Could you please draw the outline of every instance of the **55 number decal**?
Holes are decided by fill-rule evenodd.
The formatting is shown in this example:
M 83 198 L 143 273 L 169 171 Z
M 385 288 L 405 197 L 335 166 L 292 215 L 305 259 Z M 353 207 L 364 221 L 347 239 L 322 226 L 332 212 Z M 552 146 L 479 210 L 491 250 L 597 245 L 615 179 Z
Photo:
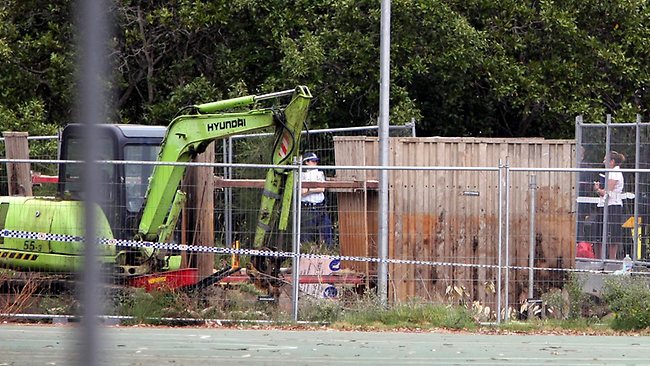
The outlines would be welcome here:
M 30 251 L 41 251 L 42 249 L 42 245 L 40 244 L 36 244 L 36 241 L 34 240 L 26 240 L 24 241 L 23 250 Z

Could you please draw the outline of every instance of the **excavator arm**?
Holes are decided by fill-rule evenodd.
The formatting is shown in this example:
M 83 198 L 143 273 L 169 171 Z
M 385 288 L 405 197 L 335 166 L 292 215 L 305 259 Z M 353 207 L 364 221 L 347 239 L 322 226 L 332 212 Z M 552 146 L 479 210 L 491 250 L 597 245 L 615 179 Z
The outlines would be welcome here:
M 178 188 L 186 169 L 185 165 L 176 163 L 188 162 L 199 153 L 203 152 L 210 142 L 230 136 L 269 127 L 276 127 L 272 161 L 273 165 L 287 165 L 292 163 L 294 157 L 298 156 L 302 127 L 307 117 L 308 108 L 312 97 L 307 87 L 300 86 L 295 89 L 257 96 L 249 96 L 193 106 L 194 114 L 182 115 L 174 119 L 168 127 L 158 158 L 158 162 L 169 163 L 155 166 L 149 183 L 136 239 L 151 241 L 163 239 L 169 235 L 170 223 L 175 223 L 179 210 L 171 209 L 173 202 L 179 201 L 178 195 L 182 195 Z M 253 246 L 257 249 L 263 248 L 272 224 L 274 212 L 280 211 L 278 226 L 280 230 L 286 230 L 291 203 L 293 176 L 288 169 L 281 168 L 271 168 L 267 173 Z M 218 112 L 237 107 L 251 106 L 262 100 L 291 96 L 291 100 L 285 108 L 253 109 L 247 112 L 227 113 Z
M 230 136 L 273 126 L 277 129 L 273 154 L 273 165 L 291 164 L 293 157 L 297 156 L 303 123 L 305 122 L 310 101 L 312 97 L 307 87 L 299 86 L 294 90 L 290 90 L 258 96 L 249 96 L 194 106 L 198 114 L 179 116 L 171 122 L 161 146 L 158 162 L 180 163 L 187 162 L 204 150 L 210 142 Z M 138 239 L 147 240 L 155 240 L 169 212 L 178 188 L 186 169 L 181 163 L 168 165 L 156 165 L 152 174 L 146 196 L 138 232 Z M 270 169 L 267 176 L 259 217 L 260 222 L 256 235 L 254 247 L 262 246 L 270 217 L 278 202 L 290 202 L 292 189 L 283 189 L 293 183 L 287 179 L 286 169 Z M 235 113 L 215 113 L 219 111 L 236 107 L 249 106 L 258 101 L 292 95 L 290 103 L 283 109 L 266 109 Z M 280 224 L 285 227 L 290 205 L 282 204 L 282 216 L 286 218 Z

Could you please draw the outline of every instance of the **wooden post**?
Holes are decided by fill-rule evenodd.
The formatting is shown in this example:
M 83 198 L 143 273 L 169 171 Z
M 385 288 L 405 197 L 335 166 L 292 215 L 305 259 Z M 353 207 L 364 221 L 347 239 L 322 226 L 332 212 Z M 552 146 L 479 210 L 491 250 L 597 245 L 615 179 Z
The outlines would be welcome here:
M 189 210 L 189 220 L 187 226 L 190 230 L 188 238 L 192 245 L 196 245 L 213 247 L 215 239 L 214 228 L 214 167 L 189 167 L 187 177 L 187 192 L 189 197 L 187 206 Z M 214 269 L 214 253 L 200 253 L 193 258 L 189 260 L 189 266 L 196 265 L 198 272 L 199 278 L 203 278 L 212 274 Z M 209 163 L 214 163 L 215 159 L 215 148 L 213 142 L 207 148 L 205 152 L 197 156 L 194 162 Z
M 181 233 L 180 244 L 188 244 L 187 234 L 188 235 L 187 225 L 188 219 L 188 213 L 187 202 L 183 207 L 181 213 L 181 227 L 180 229 Z M 181 263 L 180 268 L 190 268 L 190 259 L 186 250 L 182 250 L 181 253 Z M 186 188 L 186 179 L 185 178 L 180 188 L 185 192 L 187 192 Z
M 8 194 L 11 196 L 32 196 L 31 169 L 29 163 L 7 163 Z M 3 132 L 3 136 L 5 140 L 6 159 L 29 159 L 28 132 Z

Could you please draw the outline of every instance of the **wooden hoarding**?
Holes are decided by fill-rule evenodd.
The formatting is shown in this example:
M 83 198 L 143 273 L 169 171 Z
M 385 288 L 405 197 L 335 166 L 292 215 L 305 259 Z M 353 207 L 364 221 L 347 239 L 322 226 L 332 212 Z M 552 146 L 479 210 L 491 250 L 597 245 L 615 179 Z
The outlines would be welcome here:
M 451 265 L 426 266 L 397 264 L 388 266 L 391 298 L 402 301 L 414 296 L 428 299 L 442 299 L 449 285 L 463 286 L 470 299 L 494 303 L 496 297 L 490 288 L 496 288 L 499 238 L 499 204 L 505 219 L 505 190 L 499 198 L 499 164 L 522 168 L 571 168 L 575 166 L 575 143 L 570 140 L 460 138 L 391 138 L 389 154 L 392 166 L 451 167 L 490 167 L 494 170 L 393 170 L 389 172 L 389 258 L 468 264 L 473 266 Z M 527 266 L 530 240 L 530 175 L 535 173 L 537 181 L 537 195 L 535 215 L 536 266 L 548 268 L 568 268 L 573 266 L 575 246 L 574 240 L 575 230 L 574 206 L 575 172 L 509 172 L 509 257 L 511 266 Z M 339 194 L 339 227 L 341 254 L 377 257 L 377 192 L 361 191 Z M 378 139 L 374 137 L 335 137 L 336 166 L 377 166 Z M 527 290 L 528 271 L 515 269 L 509 272 L 511 299 L 519 299 Z M 536 288 L 561 284 L 561 271 L 536 271 Z M 377 171 L 359 169 L 337 171 L 337 179 L 377 179 Z M 374 275 L 375 265 L 356 263 L 347 266 Z M 501 174 L 503 188 L 506 177 Z M 505 249 L 505 236 L 501 242 Z

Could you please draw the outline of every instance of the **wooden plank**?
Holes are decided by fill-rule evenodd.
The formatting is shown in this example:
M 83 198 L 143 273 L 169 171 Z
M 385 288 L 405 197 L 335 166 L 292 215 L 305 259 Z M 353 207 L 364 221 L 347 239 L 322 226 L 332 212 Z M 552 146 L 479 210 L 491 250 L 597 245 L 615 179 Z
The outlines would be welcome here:
M 417 211 L 416 209 L 418 199 L 415 198 L 418 190 L 418 183 L 416 179 L 416 171 L 411 170 L 403 173 L 407 178 L 407 182 L 404 187 L 402 196 L 406 199 L 404 203 L 405 209 L 404 217 L 406 230 L 402 234 L 403 239 L 401 257 L 404 259 L 413 259 L 415 250 L 416 230 Z M 404 288 L 406 295 L 411 294 L 416 294 L 414 285 L 415 273 L 415 266 L 411 265 L 403 265 L 404 281 Z M 406 159 L 411 166 L 416 162 L 417 156 L 414 144 L 410 143 L 400 145 L 406 148 Z
M 446 238 L 448 224 L 446 215 L 448 214 L 446 205 L 447 175 L 442 171 L 436 171 L 436 177 L 435 199 L 437 222 L 436 239 L 436 243 L 434 248 L 436 257 L 436 261 L 442 262 L 446 262 L 446 254 L 448 244 Z M 447 269 L 443 266 L 436 266 L 434 276 L 435 285 L 434 290 L 436 293 L 443 294 L 447 285 L 445 281 L 448 277 Z M 446 143 L 436 143 L 434 148 L 436 159 L 436 165 L 441 166 L 446 164 L 448 158 L 446 155 Z
M 390 192 L 391 201 L 393 202 L 391 213 L 391 220 L 394 224 L 394 239 L 389 247 L 389 258 L 396 259 L 403 259 L 404 253 L 404 237 L 406 234 L 407 222 L 405 202 L 408 200 L 405 196 L 406 190 L 404 185 L 408 178 L 401 171 L 396 174 L 392 174 L 395 182 Z M 397 300 L 401 299 L 405 299 L 408 294 L 405 288 L 406 266 L 399 264 L 394 264 L 389 267 L 391 281 L 389 286 L 392 290 L 392 297 Z M 403 151 L 405 147 L 403 143 L 397 143 L 393 148 L 393 158 L 396 165 L 403 165 Z
M 422 230 L 421 230 L 423 210 L 423 197 L 426 197 L 428 192 L 424 188 L 422 184 L 423 171 L 411 171 L 411 176 L 413 180 L 413 185 L 410 194 L 412 201 L 411 210 L 411 221 L 410 226 L 412 229 L 409 236 L 409 244 L 408 257 L 414 259 L 419 259 L 421 254 L 425 250 L 422 246 Z M 421 265 L 410 266 L 408 273 L 410 277 L 409 290 L 416 294 L 420 297 L 424 297 L 424 288 L 419 280 L 423 274 Z M 412 161 L 418 166 L 423 166 L 422 157 L 424 153 L 423 151 L 425 147 L 423 144 L 411 144 L 410 148 Z
M 431 197 L 432 190 L 430 187 L 430 181 L 431 175 L 430 171 L 421 171 L 419 177 L 417 178 L 420 183 L 420 190 L 419 209 L 418 218 L 419 216 L 417 235 L 418 233 L 418 241 L 415 255 L 418 260 L 431 261 L 431 229 L 432 225 L 431 214 Z M 416 270 L 416 279 L 417 294 L 424 299 L 432 300 L 431 277 L 431 266 L 427 266 L 421 265 Z M 432 166 L 430 150 L 429 146 L 424 144 L 419 144 L 418 157 L 418 164 L 425 167 Z
M 454 235 L 456 231 L 455 223 L 453 219 L 455 214 L 454 204 L 456 200 L 450 199 L 452 189 L 454 182 L 454 176 L 453 172 L 445 171 L 441 171 L 440 174 L 444 175 L 444 186 L 439 197 L 441 202 L 444 221 L 443 222 L 443 249 L 441 259 L 444 262 L 450 262 L 452 258 L 454 245 L 453 241 L 455 240 Z M 442 145 L 442 151 L 440 155 L 442 158 L 441 165 L 447 166 L 454 165 L 454 154 L 456 141 L 449 141 Z M 449 266 L 440 266 L 439 274 L 441 279 L 440 284 L 440 290 L 445 291 L 447 286 L 452 285 L 454 281 L 453 271 L 453 267 Z
M 521 180 L 521 190 L 520 207 L 522 213 L 518 214 L 519 218 L 517 222 L 519 226 L 521 245 L 514 245 L 516 262 L 516 266 L 527 266 L 529 262 L 530 244 L 530 224 L 532 219 L 530 215 L 532 192 L 530 185 L 531 175 L 538 173 L 524 172 L 520 172 Z M 534 152 L 535 148 L 535 144 L 529 144 L 527 145 L 521 144 L 521 153 L 522 165 L 529 167 L 534 166 L 535 157 Z M 520 271 L 517 271 L 517 282 L 528 284 L 528 271 Z
M 378 180 L 339 180 L 335 178 L 322 182 L 302 182 L 302 188 L 323 188 L 335 192 L 348 192 L 368 190 L 378 190 Z M 260 189 L 264 187 L 264 179 L 227 179 L 220 176 L 214 176 L 214 184 L 216 189 L 231 188 L 249 188 Z
M 469 203 L 468 208 L 471 224 L 471 231 L 469 235 L 470 242 L 468 243 L 466 263 L 472 264 L 476 264 L 475 260 L 475 248 L 477 248 L 480 238 L 479 232 L 480 228 L 480 224 L 481 200 L 480 196 L 467 196 Z M 477 300 L 477 289 L 483 285 L 478 279 L 478 271 L 476 267 L 472 267 L 468 269 L 469 274 L 468 277 L 471 281 L 470 294 L 472 300 Z M 467 187 L 468 192 L 480 192 L 479 185 L 481 177 L 480 172 L 472 171 L 470 183 Z M 471 143 L 471 154 L 467 161 L 468 166 L 479 166 L 478 161 L 478 150 L 479 144 Z
M 339 208 L 338 214 L 339 216 L 339 244 L 341 255 L 350 256 L 368 256 L 368 249 L 367 234 L 368 230 L 366 216 L 364 198 L 362 195 L 354 193 L 337 193 Z M 350 269 L 364 273 L 368 272 L 367 262 L 357 262 L 345 261 L 341 264 L 343 268 Z
M 465 201 L 462 195 L 463 188 L 462 184 L 468 180 L 467 172 L 461 171 L 454 171 L 452 174 L 454 182 L 450 196 L 454 203 L 455 218 L 454 216 L 455 237 L 452 241 L 453 245 L 453 256 L 455 263 L 464 263 L 465 259 L 465 255 L 464 251 L 466 244 L 467 220 L 467 214 L 465 210 Z M 467 289 L 471 286 L 466 282 L 468 278 L 466 274 L 466 267 L 460 266 L 453 266 L 453 274 L 454 282 L 459 283 Z M 458 142 L 456 145 L 456 150 L 454 166 L 462 166 L 465 162 L 468 142 Z
M 479 203 L 477 244 L 473 246 L 474 264 L 484 265 L 491 262 L 491 250 L 494 245 L 491 234 L 493 225 L 489 220 L 490 217 L 488 213 L 493 213 L 494 209 L 491 205 L 495 194 L 493 186 L 495 173 L 482 171 L 479 174 L 479 180 L 477 185 L 479 194 L 478 201 Z M 487 283 L 489 278 L 488 269 L 484 267 L 480 267 L 476 269 L 477 289 L 474 300 L 486 299 L 486 288 L 483 284 Z M 476 166 L 487 166 L 495 164 L 488 159 L 488 143 L 477 143 L 477 156 L 478 158 Z
M 508 255 L 509 263 L 512 267 L 521 265 L 520 253 L 518 249 L 520 245 L 514 245 L 514 243 L 526 243 L 528 238 L 523 235 L 524 230 L 522 221 L 526 216 L 521 214 L 525 211 L 525 190 L 524 175 L 527 173 L 517 172 L 511 172 L 510 175 L 510 216 L 510 237 Z M 509 144 L 509 148 L 510 166 L 520 166 L 528 163 L 522 160 L 523 144 Z M 524 272 L 511 269 L 509 273 L 510 282 L 509 286 L 512 294 L 516 285 L 520 283 L 518 276 Z M 510 297 L 512 303 L 514 298 Z
M 367 191 L 367 214 L 368 232 L 369 256 L 374 257 L 378 257 L 378 234 L 379 226 L 378 221 L 379 197 L 376 191 Z M 363 140 L 365 152 L 364 157 L 365 165 L 370 166 L 378 166 L 378 139 L 374 138 L 364 137 Z M 377 180 L 380 173 L 376 170 L 364 170 L 364 179 L 369 180 Z M 371 274 L 376 275 L 378 263 L 372 263 L 368 266 Z M 393 148 L 392 139 L 389 143 L 389 157 Z M 388 239 L 389 251 L 390 249 L 392 236 L 390 234 Z M 389 228 L 392 214 L 389 212 Z M 391 279 L 391 274 L 389 273 L 389 280 Z
M 189 195 L 188 205 L 191 209 L 192 216 L 190 225 L 192 237 L 191 241 L 191 245 L 199 245 L 213 248 L 215 239 L 214 228 L 214 179 L 212 179 L 214 172 L 213 168 L 209 166 L 195 166 L 188 168 L 189 184 L 188 197 Z M 199 253 L 196 257 L 196 264 L 198 271 L 199 279 L 213 274 L 214 266 L 214 253 Z M 214 143 L 210 143 L 207 147 L 205 151 L 196 157 L 195 161 L 199 163 L 214 163 L 215 159 L 215 152 Z
M 378 193 L 374 191 L 368 191 L 367 194 L 366 208 L 367 216 L 366 215 L 367 229 L 368 256 L 373 257 L 378 257 L 378 248 L 377 244 L 378 240 L 378 222 L 379 200 Z M 374 276 L 377 272 L 378 263 L 368 263 L 368 274 Z M 389 214 L 389 227 L 390 229 L 394 214 L 392 210 Z M 389 235 L 388 242 L 390 248 L 394 239 L 394 235 Z M 388 274 L 390 281 L 391 273 Z M 390 234 L 395 231 L 389 231 Z
M 354 189 L 337 191 L 339 223 L 339 248 L 341 255 L 350 256 L 368 256 L 369 252 L 367 216 L 367 191 L 368 183 L 365 178 L 367 173 L 363 170 L 342 170 L 336 172 L 337 179 L 361 179 L 358 183 L 358 187 L 350 188 L 361 188 L 361 193 Z M 358 139 L 347 139 L 335 137 L 335 165 L 354 165 L 363 166 L 365 162 L 365 141 Z M 343 261 L 342 267 L 369 274 L 369 267 L 367 262 L 359 262 Z M 317 182 L 303 182 L 303 188 L 316 188 L 327 183 L 339 183 L 339 181 L 328 181 L 321 184 Z M 325 188 L 333 190 L 333 185 Z
M 463 192 L 470 190 L 472 183 L 472 176 L 475 172 L 461 171 L 457 171 L 457 187 L 453 197 L 458 201 L 458 211 L 460 216 L 457 219 L 460 231 L 458 237 L 459 237 L 457 253 L 458 253 L 458 262 L 463 263 L 467 263 L 469 256 L 469 250 L 472 227 L 472 213 L 470 209 L 473 197 L 463 195 Z M 467 142 L 462 144 L 461 152 L 456 163 L 460 166 L 470 166 L 472 162 L 472 143 Z M 457 281 L 463 281 L 467 291 L 471 292 L 472 285 L 469 271 L 466 266 L 457 267 L 456 276 Z
M 414 255 L 416 259 L 420 259 L 426 261 L 430 260 L 430 235 L 431 217 L 429 209 L 430 205 L 430 195 L 432 191 L 429 187 L 429 182 L 430 172 L 426 171 L 419 171 L 416 178 L 419 183 L 419 198 L 415 197 L 418 204 L 417 211 L 418 218 L 416 224 L 416 246 Z M 429 277 L 430 275 L 430 266 L 423 266 L 417 266 L 415 275 L 416 287 L 418 296 L 425 299 L 432 299 Z M 428 144 L 417 144 L 418 166 L 431 166 L 430 161 L 430 149 Z

